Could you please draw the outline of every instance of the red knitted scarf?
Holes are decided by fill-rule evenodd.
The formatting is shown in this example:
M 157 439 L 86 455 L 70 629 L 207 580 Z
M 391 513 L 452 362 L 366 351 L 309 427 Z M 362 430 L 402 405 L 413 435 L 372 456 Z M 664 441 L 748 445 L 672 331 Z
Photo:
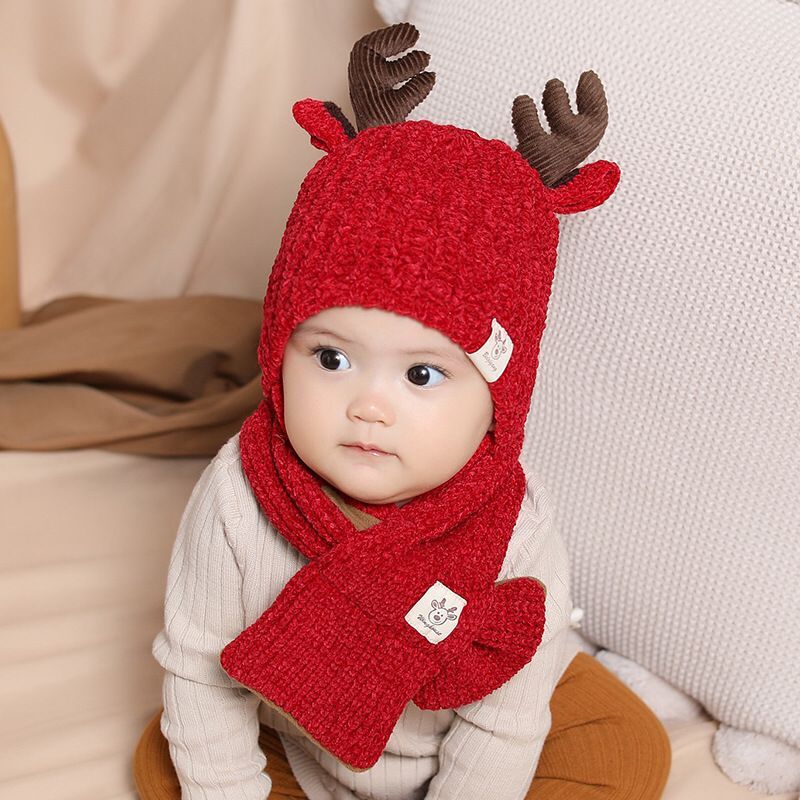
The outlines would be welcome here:
M 322 490 L 321 480 L 298 460 L 265 401 L 241 428 L 240 445 L 244 471 L 263 510 L 282 535 L 311 560 L 287 584 L 271 607 L 222 651 L 221 662 L 228 673 L 298 725 L 304 733 L 352 769 L 363 770 L 375 763 L 409 698 L 423 709 L 453 708 L 478 700 L 505 682 L 529 661 L 542 639 L 545 589 L 533 577 L 496 583 L 525 491 L 525 477 L 518 460 L 501 462 L 489 433 L 465 467 L 452 479 L 401 507 L 352 503 L 382 521 L 359 532 Z M 435 645 L 408 621 L 412 610 L 453 612 L 453 593 L 466 601 L 453 631 Z M 439 630 L 418 614 L 424 628 Z

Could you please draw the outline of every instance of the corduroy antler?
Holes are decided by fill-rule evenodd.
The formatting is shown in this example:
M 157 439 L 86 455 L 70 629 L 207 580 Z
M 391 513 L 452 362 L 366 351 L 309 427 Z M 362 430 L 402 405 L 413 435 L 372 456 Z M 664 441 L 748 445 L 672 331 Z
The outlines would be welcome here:
M 424 71 L 430 60 L 430 55 L 417 49 L 391 62 L 388 57 L 396 56 L 414 45 L 418 38 L 418 33 L 412 24 L 402 23 L 392 27 L 375 31 L 363 37 L 353 46 L 348 71 L 351 102 L 356 116 L 356 124 L 359 132 L 371 127 L 405 121 L 409 112 L 424 99 L 433 87 L 435 80 L 435 73 Z M 395 89 L 396 84 L 404 84 Z
M 551 133 L 544 132 L 533 100 L 528 95 L 521 95 L 515 98 L 512 108 L 512 122 L 518 141 L 517 151 L 536 169 L 545 185 L 552 187 L 566 181 L 575 174 L 574 169 L 597 147 L 606 129 L 608 118 L 607 104 L 602 84 L 598 76 L 592 71 L 586 71 L 580 76 L 576 93 L 578 113 L 573 115 L 564 83 L 557 79 L 548 80 L 543 93 L 542 103 Z
M 573 176 L 576 168 L 599 144 L 607 127 L 608 109 L 602 84 L 597 74 L 590 70 L 581 74 L 576 91 L 577 113 L 572 112 L 564 82 L 554 78 L 546 83 L 542 98 L 542 105 L 551 132 L 547 133 L 541 125 L 535 103 L 528 95 L 518 95 L 512 103 L 512 124 L 518 140 L 517 150 L 539 174 L 545 186 L 553 187 Z M 404 121 L 410 111 L 425 99 L 435 83 L 435 73 L 424 71 L 430 60 L 430 55 L 418 49 L 392 61 L 387 60 L 414 45 L 420 35 L 411 23 L 401 23 L 386 29 L 380 29 L 361 38 L 353 48 L 348 69 L 351 100 L 358 130 Z M 348 138 L 356 137 L 355 130 L 340 108 L 333 103 L 325 103 L 327 110 L 340 121 Z M 403 86 L 393 88 L 404 80 Z
M 308 99 L 294 104 L 294 116 L 324 155 L 305 178 L 289 218 L 267 288 L 259 353 L 264 400 L 242 428 L 239 440 L 244 471 L 263 511 L 278 531 L 308 559 L 267 610 L 221 652 L 221 664 L 227 673 L 297 724 L 300 730 L 352 769 L 365 770 L 378 760 L 398 719 L 409 700 L 426 709 L 453 708 L 479 699 L 503 686 L 534 657 L 544 631 L 546 590 L 534 575 L 497 582 L 525 495 L 525 477 L 519 461 L 556 258 L 559 213 L 574 213 L 600 205 L 617 187 L 619 167 L 605 160 L 578 167 L 599 140 L 606 123 L 605 99 L 599 79 L 586 72 L 579 83 L 578 114 L 573 115 L 561 90 L 550 89 L 543 105 L 552 133 L 543 133 L 530 98 L 515 100 L 513 118 L 520 149 L 461 128 L 405 118 L 433 87 L 428 55 L 417 50 L 394 59 L 417 41 L 417 29 L 405 22 L 364 36 L 352 49 L 349 76 L 358 132 L 335 104 Z M 321 481 L 293 452 L 284 427 L 281 367 L 287 341 L 299 322 L 337 305 L 378 308 L 413 318 L 443 333 L 461 347 L 487 381 L 494 404 L 494 424 L 466 465 L 452 479 L 399 507 L 350 503 L 380 522 L 359 531 L 328 497 Z

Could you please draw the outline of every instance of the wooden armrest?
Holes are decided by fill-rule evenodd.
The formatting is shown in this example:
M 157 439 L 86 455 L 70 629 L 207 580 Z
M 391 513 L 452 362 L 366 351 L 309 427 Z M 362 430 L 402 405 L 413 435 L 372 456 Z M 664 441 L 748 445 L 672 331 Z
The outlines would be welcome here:
M 0 331 L 19 327 L 21 319 L 21 310 L 19 286 L 19 267 L 16 198 L 13 163 L 9 143 L 0 120 Z

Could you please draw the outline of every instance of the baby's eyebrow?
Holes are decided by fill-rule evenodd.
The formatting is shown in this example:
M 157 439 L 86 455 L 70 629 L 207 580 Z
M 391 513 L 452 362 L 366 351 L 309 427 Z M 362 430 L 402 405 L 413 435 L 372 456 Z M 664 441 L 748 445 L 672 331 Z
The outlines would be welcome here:
M 413 350 L 401 350 L 397 351 L 400 355 L 411 356 L 420 356 L 431 355 L 442 360 L 447 360 L 455 362 L 459 362 L 462 360 L 460 352 L 458 354 L 434 348 L 429 349 Z
M 336 333 L 323 328 L 312 326 L 305 327 L 302 324 L 295 329 L 295 334 L 307 335 L 328 336 L 339 340 L 348 344 L 354 344 L 354 342 Z

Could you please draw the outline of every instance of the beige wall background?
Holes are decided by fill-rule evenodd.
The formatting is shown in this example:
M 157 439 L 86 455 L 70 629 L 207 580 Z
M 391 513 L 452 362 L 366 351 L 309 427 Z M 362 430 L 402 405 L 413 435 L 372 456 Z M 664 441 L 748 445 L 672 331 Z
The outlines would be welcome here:
M 0 0 L 0 112 L 13 154 L 17 181 L 22 305 L 29 310 L 57 297 L 79 292 L 135 299 L 209 293 L 260 298 L 290 209 L 303 176 L 320 155 L 290 115 L 293 102 L 308 96 L 339 103 L 349 114 L 347 63 L 351 46 L 359 36 L 384 24 L 367 0 Z

